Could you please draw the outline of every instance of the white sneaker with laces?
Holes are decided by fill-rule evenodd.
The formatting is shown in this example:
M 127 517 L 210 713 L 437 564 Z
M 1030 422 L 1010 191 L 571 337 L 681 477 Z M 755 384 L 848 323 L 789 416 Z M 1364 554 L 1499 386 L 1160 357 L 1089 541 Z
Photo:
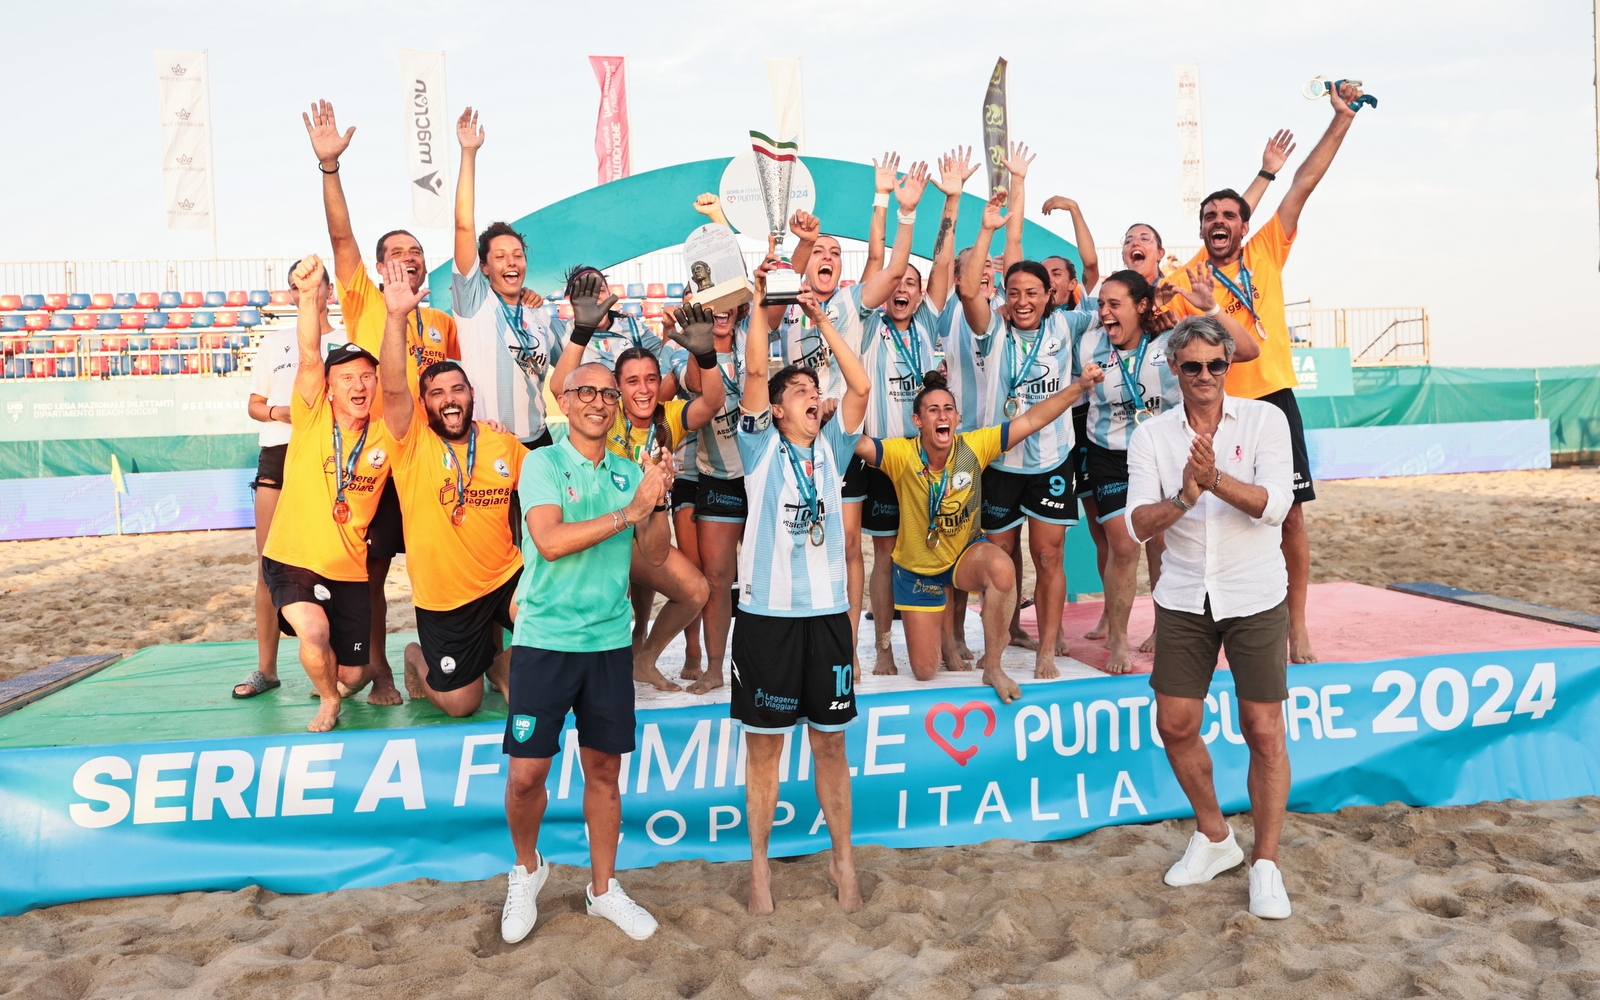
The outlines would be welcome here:
M 1249 911 L 1258 918 L 1269 919 L 1285 919 L 1291 915 L 1291 904 L 1283 883 L 1280 870 L 1272 860 L 1260 859 L 1249 868 L 1250 894 Z
M 629 937 L 635 940 L 646 940 L 658 929 L 658 922 L 645 909 L 630 898 L 614 877 L 608 881 L 608 891 L 597 898 L 592 893 L 592 887 L 586 887 L 586 911 L 588 915 L 602 917 L 614 923 Z
M 1230 824 L 1227 836 L 1223 841 L 1214 843 L 1205 835 L 1197 830 L 1193 835 L 1182 858 L 1169 869 L 1164 878 L 1166 885 L 1177 887 L 1201 884 L 1210 881 L 1217 875 L 1242 863 L 1244 855 L 1236 840 Z
M 531 873 L 522 865 L 516 865 L 508 875 L 507 896 L 502 915 L 501 930 L 503 941 L 514 945 L 524 939 L 534 927 L 537 916 L 536 896 L 548 878 L 550 866 L 541 854 L 537 854 L 538 861 L 535 870 Z

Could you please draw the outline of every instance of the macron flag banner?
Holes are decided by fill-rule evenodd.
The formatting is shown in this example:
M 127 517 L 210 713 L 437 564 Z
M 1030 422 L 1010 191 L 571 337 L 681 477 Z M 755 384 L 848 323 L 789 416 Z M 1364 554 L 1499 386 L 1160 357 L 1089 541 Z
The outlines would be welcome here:
M 450 185 L 448 172 L 449 128 L 445 91 L 444 53 L 400 49 L 400 60 L 404 107 L 407 166 L 411 187 L 414 225 L 427 228 L 449 228 L 453 226 L 453 189 Z
M 0 916 L 72 900 L 260 885 L 276 893 L 306 893 L 416 879 L 481 880 L 507 870 L 513 854 L 505 818 L 505 722 L 485 720 L 413 728 L 0 750 Z M 853 786 L 855 843 L 895 847 L 954 846 L 1001 838 L 1042 841 L 1072 837 L 1109 825 L 1151 822 L 1193 815 L 1164 755 L 1146 676 L 1111 677 L 1024 685 L 1022 699 L 1004 706 L 983 686 L 865 694 L 846 736 Z M 1600 793 L 1600 647 L 1439 654 L 1373 663 L 1290 664 L 1285 719 L 1293 776 L 1289 810 L 1321 813 L 1359 804 L 1459 805 L 1488 800 L 1569 798 Z M 620 869 L 687 859 L 734 861 L 749 858 L 745 806 L 746 746 L 724 703 L 639 711 L 635 751 L 622 759 Z M 771 855 L 811 854 L 829 847 L 827 824 L 814 793 L 809 742 L 785 737 Z M 576 731 L 568 719 L 552 769 L 540 849 L 553 863 L 583 866 L 588 860 L 581 810 L 584 776 L 576 758 Z M 1231 674 L 1218 671 L 1205 702 L 1201 738 L 1210 746 L 1223 811 L 1245 810 L 1248 762 Z M 1151 860 L 1151 885 L 1171 859 Z
M 178 230 L 205 230 L 213 227 L 213 192 L 209 116 L 208 58 L 205 52 L 156 49 L 154 54 L 163 137 L 162 168 L 164 209 L 168 228 Z
M 625 56 L 590 56 L 589 59 L 601 92 L 595 140 L 595 151 L 598 163 L 598 185 L 631 176 L 631 153 L 627 103 Z

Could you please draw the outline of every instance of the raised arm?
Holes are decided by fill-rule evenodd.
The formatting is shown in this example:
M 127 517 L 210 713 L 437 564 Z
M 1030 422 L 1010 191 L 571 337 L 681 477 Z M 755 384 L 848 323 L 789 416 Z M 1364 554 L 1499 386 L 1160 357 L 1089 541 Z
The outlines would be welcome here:
M 570 349 L 563 350 L 548 384 L 554 387 L 554 392 L 560 392 L 565 386 L 567 377 L 583 362 L 587 347 L 598 327 L 617 300 L 615 294 L 608 294 L 602 302 L 600 297 L 607 289 L 602 276 L 592 271 L 586 271 L 577 277 L 572 295 L 573 320 L 567 343 Z
M 847 433 L 858 433 L 861 427 L 871 386 L 870 377 L 854 350 L 837 330 L 813 294 L 806 291 L 800 295 L 799 305 L 818 329 L 837 361 L 846 385 L 846 391 L 839 404 L 838 417 Z
M 1003 252 L 1002 267 L 997 280 L 1003 283 L 1006 275 L 1014 264 L 1024 259 L 1023 244 L 1023 233 L 1025 209 L 1025 176 L 1036 154 L 1030 154 L 1024 143 L 1012 142 L 1010 155 L 1003 164 L 1011 177 L 1011 189 L 1008 194 L 1009 215 L 1007 219 L 1005 248 Z
M 406 340 L 409 313 L 421 303 L 425 289 L 412 290 L 403 263 L 395 259 L 378 265 L 382 277 L 386 316 L 378 369 L 384 404 L 384 420 L 392 436 L 404 439 L 412 422 L 414 405 L 407 379 Z
M 714 314 L 708 309 L 696 303 L 673 310 L 671 319 L 675 328 L 668 336 L 691 355 L 692 365 L 703 374 L 700 382 L 705 391 L 689 403 L 685 412 L 685 419 L 689 430 L 694 431 L 703 427 L 722 411 L 726 401 L 726 390 L 722 378 L 707 375 L 717 366 L 714 332 Z M 764 327 L 764 310 L 753 310 L 749 337 L 753 339 L 757 313 L 761 314 L 761 322 Z
M 935 311 L 943 310 L 954 281 L 954 236 L 964 184 L 978 168 L 979 164 L 971 163 L 971 147 L 953 149 L 939 160 L 939 177 L 932 182 L 945 196 L 938 233 L 936 237 L 928 282 L 928 296 L 934 304 Z
M 957 293 L 961 301 L 966 322 L 975 335 L 980 336 L 988 329 L 991 311 L 988 297 L 981 294 L 981 286 L 985 261 L 989 254 L 994 233 L 1005 225 L 1006 220 L 1002 212 L 1008 193 L 1002 189 L 996 191 L 986 204 L 979 231 L 971 250 L 971 258 L 962 273 L 957 286 Z
M 719 197 L 715 194 L 707 192 L 697 196 L 693 206 L 695 210 L 709 219 L 711 223 L 726 226 L 730 225 L 721 207 Z
M 1008 450 L 1024 439 L 1056 421 L 1096 384 L 1102 382 L 1105 376 L 1099 365 L 1091 361 L 1084 365 L 1083 370 L 1078 379 L 1009 421 L 1007 440 L 1003 443 Z
M 798 273 L 804 273 L 814 245 L 820 234 L 820 220 L 816 216 L 802 210 L 795 210 L 789 222 L 789 231 L 797 237 L 797 245 L 790 259 L 792 268 Z M 782 307 L 769 307 L 779 309 L 781 314 Z
M 361 256 L 353 231 L 339 173 L 340 157 L 347 148 L 356 130 L 353 125 L 341 135 L 338 130 L 332 103 L 322 100 L 312 104 L 310 113 L 302 115 L 322 176 L 323 200 L 337 278 L 341 284 L 349 282 L 361 264 Z
M 456 189 L 454 251 L 456 272 L 462 275 L 470 275 L 477 264 L 477 234 L 475 224 L 475 157 L 485 138 L 485 131 L 479 126 L 477 113 L 469 106 L 463 112 L 457 122 L 457 136 L 461 151 L 461 160 Z
M 1059 196 L 1053 196 L 1045 201 L 1042 207 L 1043 214 L 1049 215 L 1053 210 L 1062 209 L 1068 211 L 1073 222 L 1074 236 L 1082 265 L 1079 280 L 1084 295 L 1089 294 L 1097 285 L 1100 277 L 1097 253 L 1094 244 L 1094 240 L 1084 218 L 1079 205 L 1075 200 Z
M 320 347 L 322 333 L 319 310 L 313 300 L 316 295 L 325 294 L 323 261 L 313 253 L 302 259 L 290 278 L 299 295 L 299 304 L 297 308 L 297 339 L 299 359 L 294 388 L 306 405 L 314 405 L 325 386 L 324 365 Z
M 900 158 L 898 153 L 886 152 L 881 162 L 874 157 L 875 189 L 869 232 L 867 260 L 860 280 L 864 282 L 882 269 L 885 255 L 886 225 L 889 196 L 895 187 Z
M 1333 92 L 1330 87 L 1330 100 L 1334 110 L 1334 116 L 1326 131 L 1296 172 L 1291 185 L 1279 205 L 1276 213 L 1285 235 L 1292 238 L 1297 231 L 1298 219 L 1306 200 L 1325 174 L 1356 116 L 1356 112 L 1349 107 L 1363 94 L 1359 87 L 1346 83 Z
M 1263 152 L 1261 170 L 1251 181 L 1241 196 L 1253 215 L 1271 182 L 1282 169 L 1288 158 L 1295 148 L 1293 133 L 1286 129 L 1281 129 L 1269 139 Z
M 876 308 L 888 299 L 898 285 L 909 263 L 914 233 L 916 208 L 927 185 L 929 177 L 927 164 L 920 161 L 912 164 L 894 192 L 899 206 L 898 223 L 893 250 L 887 267 L 862 282 L 861 305 L 867 309 Z
M 755 296 L 750 308 L 745 350 L 745 380 L 740 402 L 741 411 L 751 414 L 760 414 L 769 409 L 768 372 L 771 347 L 769 336 L 768 309 L 765 305 L 766 276 L 771 264 L 771 255 L 754 272 Z M 702 386 L 710 379 L 707 373 L 698 372 Z

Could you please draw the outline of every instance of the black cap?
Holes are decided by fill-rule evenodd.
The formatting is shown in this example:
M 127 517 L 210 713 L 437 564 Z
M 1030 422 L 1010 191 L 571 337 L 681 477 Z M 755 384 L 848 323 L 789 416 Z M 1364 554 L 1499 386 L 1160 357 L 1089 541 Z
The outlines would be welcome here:
M 375 368 L 379 363 L 377 358 L 354 343 L 332 346 L 324 361 L 325 377 L 331 374 L 333 368 L 341 364 L 357 360 L 364 359 L 372 363 Z

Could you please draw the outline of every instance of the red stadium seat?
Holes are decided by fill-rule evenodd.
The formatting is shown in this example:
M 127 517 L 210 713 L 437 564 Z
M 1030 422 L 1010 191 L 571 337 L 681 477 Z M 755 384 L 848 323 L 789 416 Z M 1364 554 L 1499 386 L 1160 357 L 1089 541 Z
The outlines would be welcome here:
M 225 304 L 230 307 L 242 307 L 249 305 L 249 296 L 246 291 L 236 290 L 227 292 Z
M 71 354 L 76 352 L 78 343 L 77 336 L 57 337 L 49 343 L 47 350 L 54 354 Z
M 237 311 L 227 310 L 220 310 L 215 313 L 213 326 L 218 327 L 234 327 L 238 325 L 238 315 Z
M 48 311 L 55 311 L 67 308 L 68 295 L 64 293 L 54 294 L 45 294 L 44 309 Z
M 168 314 L 167 328 L 172 329 L 176 328 L 180 329 L 189 327 L 192 320 L 192 313 L 185 311 L 172 312 Z
M 172 351 L 177 349 L 177 336 L 151 336 L 151 349 L 157 351 Z
M 666 297 L 666 287 L 664 283 L 650 283 L 647 287 L 647 297 L 653 299 L 662 299 Z
M 21 295 L 0 295 L 0 311 L 15 311 L 21 308 Z
M 122 314 L 120 326 L 123 329 L 143 329 L 145 314 L 142 312 L 126 312 Z
M 647 318 L 659 318 L 663 312 L 663 306 L 660 301 L 649 300 L 643 303 L 643 315 Z
M 155 367 L 154 355 L 138 355 L 131 358 L 132 364 L 132 373 L 136 375 L 148 375 L 153 374 Z
M 609 285 L 609 293 L 615 295 L 620 299 L 625 297 L 626 293 L 626 286 L 623 284 L 613 284 Z
M 114 307 L 114 296 L 110 293 L 94 293 L 91 297 L 91 303 L 90 308 L 97 310 L 108 310 Z
M 73 315 L 73 325 L 74 329 L 94 329 L 97 323 L 97 318 L 94 314 L 86 312 L 80 312 Z
M 160 297 L 158 293 L 152 292 L 146 292 L 137 294 L 136 304 L 141 309 L 152 310 L 156 310 L 160 308 Z
M 107 336 L 100 339 L 100 350 L 119 352 L 126 350 L 128 346 L 128 338 L 125 336 Z
M 25 317 L 25 329 L 32 330 L 39 330 L 47 328 L 49 324 L 50 317 L 43 314 L 30 314 Z
M 39 358 L 35 357 L 29 359 L 29 365 L 27 377 L 36 378 L 42 378 L 53 377 L 55 373 L 55 358 Z
M 279 291 L 271 292 L 271 304 L 275 306 L 290 306 L 294 304 L 289 291 Z
M 204 295 L 200 292 L 184 292 L 182 298 L 182 304 L 184 308 L 198 308 L 204 305 Z
M 565 320 L 570 320 L 573 316 L 573 310 L 571 304 L 567 302 L 561 302 L 558 307 L 558 318 Z

